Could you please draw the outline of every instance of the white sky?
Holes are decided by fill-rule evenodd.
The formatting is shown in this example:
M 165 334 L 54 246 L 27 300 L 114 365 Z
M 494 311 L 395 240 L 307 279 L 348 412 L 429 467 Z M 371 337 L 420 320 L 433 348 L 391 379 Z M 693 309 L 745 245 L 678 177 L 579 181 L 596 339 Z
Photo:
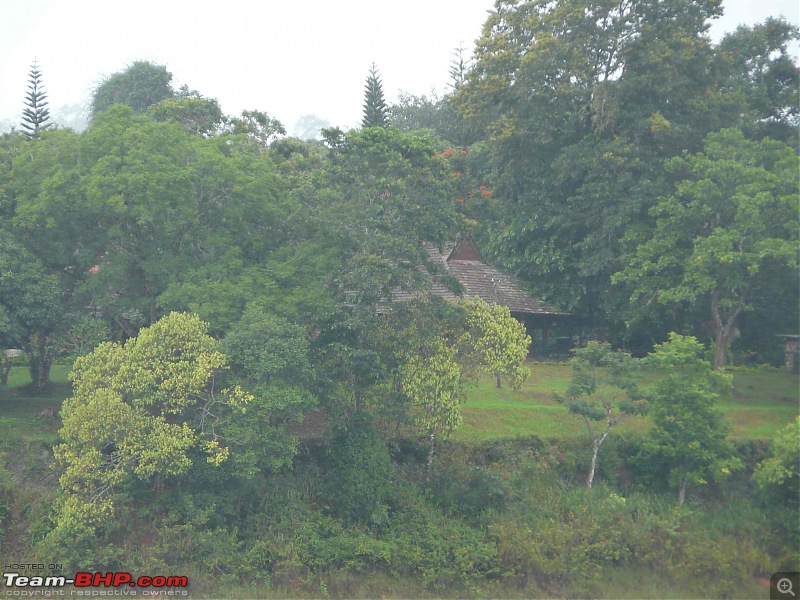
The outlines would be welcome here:
M 0 120 L 19 120 L 27 84 L 27 73 L 34 58 L 38 59 L 52 111 L 66 104 L 87 103 L 91 88 L 104 78 L 138 59 L 167 65 L 176 88 L 182 83 L 220 101 L 225 113 L 237 113 L 244 109 L 262 109 L 283 122 L 290 130 L 299 117 L 311 113 L 345 129 L 360 123 L 364 81 L 372 61 L 378 65 L 387 99 L 392 102 L 400 90 L 418 94 L 444 90 L 453 49 L 461 45 L 471 52 L 493 0 L 411 0 L 385 2 L 361 0 L 308 0 L 301 2 L 265 0 L 0 0 Z M 724 0 L 726 15 L 711 28 L 715 40 L 741 23 L 750 24 L 781 14 L 797 25 L 800 21 L 800 4 L 795 0 Z

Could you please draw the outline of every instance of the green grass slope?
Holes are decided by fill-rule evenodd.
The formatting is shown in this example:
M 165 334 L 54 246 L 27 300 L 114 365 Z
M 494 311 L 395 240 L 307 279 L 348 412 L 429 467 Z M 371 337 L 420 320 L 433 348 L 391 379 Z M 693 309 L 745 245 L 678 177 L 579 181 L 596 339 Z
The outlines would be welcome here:
M 464 426 L 453 435 L 453 439 L 466 442 L 475 442 L 495 438 L 534 435 L 544 438 L 561 438 L 579 435 L 585 432 L 585 427 L 578 418 L 568 414 L 565 408 L 552 399 L 553 392 L 564 392 L 569 384 L 570 370 L 566 363 L 530 363 L 531 375 L 518 392 L 507 388 L 496 389 L 493 378 L 485 378 L 475 387 L 468 389 L 467 400 L 463 408 Z M 718 406 L 733 424 L 731 436 L 735 439 L 769 439 L 778 430 L 794 419 L 800 412 L 797 373 L 765 370 L 737 370 L 733 372 L 733 388 L 722 394 Z M 645 432 L 649 426 L 646 417 L 625 417 L 616 432 Z M 654 374 L 644 374 L 639 381 L 645 388 L 655 380 Z

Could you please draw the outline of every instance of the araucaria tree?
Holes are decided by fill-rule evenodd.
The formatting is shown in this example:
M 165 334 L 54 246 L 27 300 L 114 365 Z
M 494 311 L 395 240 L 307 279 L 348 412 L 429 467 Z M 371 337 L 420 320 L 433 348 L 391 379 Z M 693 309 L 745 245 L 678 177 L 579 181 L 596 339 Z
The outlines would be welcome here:
M 43 86 L 41 72 L 35 60 L 29 72 L 29 80 L 28 91 L 25 98 L 25 107 L 23 111 L 21 125 L 27 132 L 28 139 L 35 139 L 39 138 L 42 131 L 52 126 L 50 118 L 46 93 L 43 90 Z
M 608 343 L 591 342 L 584 348 L 576 349 L 570 362 L 572 371 L 571 383 L 563 396 L 554 393 L 554 398 L 559 402 L 564 404 L 569 412 L 582 418 L 592 442 L 592 457 L 586 484 L 588 488 L 592 488 L 595 476 L 599 451 L 611 431 L 625 414 L 640 414 L 646 411 L 647 404 L 634 379 L 637 360 L 622 352 L 613 351 Z
M 362 124 L 362 128 L 373 127 L 387 127 L 387 107 L 384 98 L 381 80 L 376 66 L 373 62 L 365 86 L 364 113 Z

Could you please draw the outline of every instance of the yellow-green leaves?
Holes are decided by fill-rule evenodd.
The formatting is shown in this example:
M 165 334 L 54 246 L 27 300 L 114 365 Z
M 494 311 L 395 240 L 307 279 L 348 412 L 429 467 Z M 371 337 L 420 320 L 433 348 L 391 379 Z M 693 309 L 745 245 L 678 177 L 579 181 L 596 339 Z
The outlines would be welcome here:
M 518 389 L 529 374 L 529 370 L 522 364 L 526 357 L 532 339 L 526 333 L 524 325 L 512 317 L 508 308 L 497 304 L 489 304 L 480 299 L 471 300 L 465 299 L 460 302 L 466 310 L 468 329 L 459 342 L 459 349 L 472 357 L 472 362 L 482 371 L 507 381 L 514 389 Z
M 221 443 L 224 420 L 233 410 L 242 411 L 252 397 L 237 386 L 220 392 L 214 389 L 215 375 L 227 367 L 226 357 L 217 349 L 217 342 L 207 334 L 208 325 L 193 314 L 171 313 L 124 344 L 103 343 L 89 355 L 76 359 L 72 375 L 74 395 L 63 404 L 61 437 L 65 441 L 55 448 L 56 460 L 66 468 L 61 478 L 62 489 L 72 498 L 67 504 L 74 514 L 110 515 L 114 487 L 134 478 L 144 480 L 157 476 L 176 476 L 185 473 L 192 464 L 192 453 L 198 451 L 206 453 L 208 462 L 218 465 L 228 457 L 228 448 Z
M 408 357 L 401 369 L 401 387 L 404 393 L 410 399 L 413 406 L 418 408 L 416 416 L 417 423 L 427 431 L 443 431 L 444 435 L 456 429 L 462 422 L 460 407 L 461 401 L 460 386 L 461 370 L 455 359 L 456 355 L 452 348 L 448 348 L 442 339 L 437 337 Z
M 761 488 L 780 487 L 789 488 L 789 482 L 793 481 L 796 487 L 797 480 L 800 475 L 800 416 L 794 421 L 778 432 L 772 442 L 773 455 L 757 465 L 753 474 L 753 479 Z
M 503 379 L 517 388 L 528 375 L 528 370 L 523 366 L 530 340 L 523 325 L 511 316 L 507 307 L 487 303 L 480 299 L 463 299 L 445 306 L 421 303 L 411 307 L 411 322 L 401 330 L 396 351 L 400 363 L 399 376 L 401 390 L 414 408 L 416 421 L 430 435 L 440 431 L 444 437 L 463 423 L 460 408 L 463 399 L 462 383 L 485 373 Z

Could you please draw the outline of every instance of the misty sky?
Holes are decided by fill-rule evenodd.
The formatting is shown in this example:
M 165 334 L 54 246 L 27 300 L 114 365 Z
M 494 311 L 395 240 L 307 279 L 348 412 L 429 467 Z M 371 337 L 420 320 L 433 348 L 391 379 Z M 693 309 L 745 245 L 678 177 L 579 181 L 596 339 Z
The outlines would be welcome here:
M 244 109 L 262 109 L 283 122 L 290 130 L 300 116 L 313 114 L 345 129 L 360 123 L 364 79 L 373 60 L 379 67 L 388 101 L 394 100 L 400 90 L 426 95 L 433 88 L 444 92 L 453 49 L 461 45 L 471 52 L 493 0 L 409 0 L 385 2 L 314 0 L 304 2 L 175 0 L 0 0 L 0 121 L 18 121 L 22 109 L 29 67 L 34 58 L 38 59 L 53 112 L 63 105 L 87 102 L 91 89 L 104 78 L 136 60 L 149 60 L 169 67 L 175 88 L 183 84 L 219 100 L 225 113 L 237 113 Z M 798 0 L 724 0 L 725 16 L 711 28 L 714 40 L 742 23 L 751 24 L 781 14 L 797 25 L 800 21 Z

